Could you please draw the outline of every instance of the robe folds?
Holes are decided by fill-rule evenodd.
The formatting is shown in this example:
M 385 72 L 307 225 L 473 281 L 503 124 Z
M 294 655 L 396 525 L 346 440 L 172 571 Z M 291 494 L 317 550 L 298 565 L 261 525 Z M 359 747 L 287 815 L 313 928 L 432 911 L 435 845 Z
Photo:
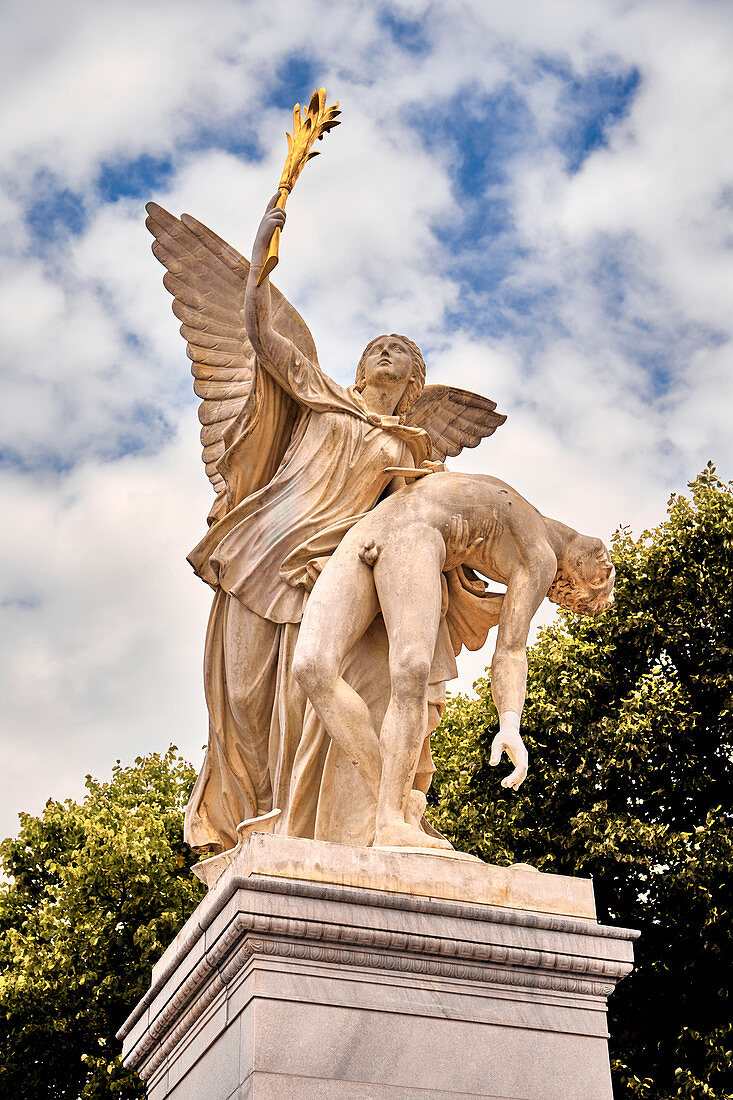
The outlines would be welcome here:
M 237 824 L 278 808 L 281 812 L 274 830 L 299 836 L 315 836 L 330 739 L 292 674 L 292 660 L 307 596 L 326 561 L 348 529 L 377 504 L 393 477 L 384 468 L 417 466 L 430 455 L 431 441 L 425 430 L 402 423 L 400 417 L 371 414 L 357 390 L 340 386 L 302 355 L 296 355 L 286 377 L 277 379 L 256 364 L 251 398 L 225 439 L 227 449 L 217 465 L 226 482 L 226 499 L 213 509 L 208 532 L 188 557 L 194 569 L 215 591 L 206 637 L 204 675 L 210 734 L 205 759 L 186 810 L 185 839 L 195 849 L 220 851 L 235 846 Z M 455 656 L 463 639 L 474 648 L 478 636 L 461 628 L 461 593 L 475 601 L 470 582 L 453 577 L 438 641 L 431 676 L 431 701 L 439 711 L 446 681 L 456 675 Z M 349 655 L 352 683 L 358 684 L 361 669 L 378 660 L 384 629 L 380 619 Z M 321 839 L 341 840 L 337 829 L 319 828 Z M 489 612 L 481 644 L 496 619 Z M 429 774 L 431 761 L 423 759 L 419 768 Z M 321 806 L 321 823 L 334 817 Z

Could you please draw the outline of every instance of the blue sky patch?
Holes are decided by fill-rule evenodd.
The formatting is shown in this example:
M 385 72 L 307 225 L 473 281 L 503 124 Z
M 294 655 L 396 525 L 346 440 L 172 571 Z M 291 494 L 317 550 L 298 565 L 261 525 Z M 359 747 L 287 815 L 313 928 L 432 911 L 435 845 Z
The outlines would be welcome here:
M 536 141 L 534 118 L 516 85 L 506 85 L 490 95 L 469 88 L 438 104 L 427 117 L 422 110 L 415 110 L 409 118 L 429 151 L 448 150 L 450 175 L 456 200 L 449 220 L 435 227 L 437 239 L 448 248 L 448 255 L 456 258 L 454 275 L 465 269 L 467 251 L 481 253 L 482 284 L 484 288 L 496 287 L 507 275 L 518 253 L 518 245 L 514 239 L 514 224 L 510 201 L 504 190 L 511 162 Z
M 567 334 L 562 319 L 562 286 L 551 283 L 527 285 L 511 281 L 527 254 L 518 236 L 514 222 L 511 195 L 507 189 L 519 158 L 532 159 L 550 144 L 563 151 L 569 175 L 578 170 L 588 156 L 606 143 L 612 126 L 627 115 L 641 81 L 638 70 L 611 71 L 597 70 L 583 78 L 561 63 L 542 58 L 520 79 L 503 85 L 490 95 L 471 86 L 435 106 L 428 117 L 416 109 L 409 119 L 430 151 L 448 150 L 450 173 L 456 204 L 448 219 L 433 228 L 437 238 L 446 249 L 450 274 L 463 284 L 462 304 L 449 318 L 452 323 L 497 338 L 509 335 L 526 343 Z M 630 326 L 625 298 L 625 279 L 630 259 L 622 242 L 607 242 L 602 263 L 589 277 L 602 292 L 608 312 L 622 331 Z M 526 88 L 549 72 L 560 81 L 557 103 L 559 122 L 550 136 L 539 129 L 525 92 Z M 649 361 L 657 354 L 657 338 Z M 660 332 L 659 347 L 666 342 Z M 620 330 L 619 341 L 626 339 Z
M 415 56 L 424 56 L 429 52 L 430 42 L 425 30 L 425 18 L 412 20 L 400 15 L 392 8 L 385 7 L 379 12 L 378 21 L 381 27 L 387 31 L 396 45 L 403 50 Z
M 134 455 L 155 453 L 175 436 L 175 430 L 158 409 L 143 409 L 138 407 L 132 411 L 132 417 L 128 425 L 117 434 L 105 451 L 101 453 L 102 459 L 115 460 Z
M 517 238 L 511 202 L 506 187 L 514 160 L 538 144 L 535 120 L 518 84 L 504 84 L 490 95 L 471 86 L 435 106 L 428 116 L 421 110 L 415 110 L 408 119 L 420 135 L 428 151 L 448 151 L 448 169 L 456 201 L 448 218 L 434 227 L 436 238 L 444 246 L 449 273 L 466 287 L 461 307 L 450 315 L 451 322 L 463 326 L 473 314 L 472 330 L 499 337 L 513 330 L 515 305 L 503 283 L 524 253 Z
M 188 157 L 192 154 L 214 150 L 221 151 L 250 162 L 256 162 L 262 159 L 265 153 L 257 135 L 251 125 L 251 114 L 243 109 L 237 117 L 229 118 L 218 126 L 213 125 L 198 128 L 188 140 L 181 143 L 179 148 L 181 153 Z
M 165 187 L 173 175 L 174 167 L 170 156 L 156 157 L 144 154 L 138 157 L 130 159 L 121 159 L 103 164 L 96 179 L 96 188 L 102 201 L 108 203 L 114 202 L 122 198 L 142 198 Z
M 608 144 L 609 134 L 614 125 L 627 116 L 641 83 L 641 74 L 636 67 L 619 72 L 615 71 L 596 70 L 585 76 L 579 76 L 556 61 L 543 60 L 538 66 L 539 70 L 551 73 L 561 79 L 563 86 L 558 105 L 562 120 L 555 129 L 553 139 L 565 157 L 568 171 L 572 174 L 578 171 L 590 154 Z
M 508 163 L 536 140 L 534 119 L 520 88 L 514 84 L 506 84 L 490 95 L 470 86 L 446 100 L 438 101 L 428 114 L 420 107 L 416 107 L 409 116 L 410 123 L 419 134 L 428 150 L 449 149 L 451 158 L 449 169 L 459 201 L 472 198 L 488 186 L 504 183 Z
M 41 471 L 52 474 L 63 474 L 69 472 L 75 466 L 75 461 L 65 458 L 47 448 L 37 448 L 23 453 L 13 447 L 0 448 L 0 468 L 10 469 L 21 474 L 32 474 Z
M 81 234 L 87 225 L 87 213 L 83 197 L 78 193 L 59 185 L 51 172 L 42 172 L 34 179 L 33 197 L 27 208 L 25 219 L 33 244 L 39 251 L 60 237 Z
M 320 74 L 319 66 L 303 54 L 289 55 L 278 68 L 272 83 L 268 88 L 265 103 L 270 106 L 291 112 L 295 103 L 299 102 L 304 108 L 308 104 L 315 88 L 319 86 Z
M 0 448 L 0 469 L 4 468 L 23 475 L 31 475 L 41 473 L 58 476 L 70 473 L 78 464 L 92 456 L 100 462 L 114 461 L 130 456 L 156 453 L 175 436 L 176 429 L 166 413 L 157 405 L 142 405 L 138 403 L 132 405 L 113 422 L 105 422 L 105 435 L 93 434 L 86 437 L 78 435 L 75 445 L 55 449 L 51 446 L 30 446 L 22 451 L 12 447 Z M 172 386 L 176 407 L 190 404 L 195 398 L 184 369 L 180 384 Z
M 6 609 L 35 610 L 41 606 L 42 600 L 36 597 L 10 597 L 0 601 L 0 608 Z

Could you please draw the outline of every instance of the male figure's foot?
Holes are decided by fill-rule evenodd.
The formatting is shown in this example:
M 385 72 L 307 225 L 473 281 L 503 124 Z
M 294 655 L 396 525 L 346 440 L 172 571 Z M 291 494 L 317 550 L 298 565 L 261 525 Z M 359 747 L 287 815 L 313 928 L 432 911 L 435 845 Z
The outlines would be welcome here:
M 374 847 L 398 847 L 452 850 L 452 845 L 446 840 L 426 833 L 418 827 L 397 816 L 377 824 L 375 836 Z
M 427 797 L 421 790 L 412 789 L 408 797 L 405 812 L 405 821 L 409 824 L 419 828 L 427 803 Z

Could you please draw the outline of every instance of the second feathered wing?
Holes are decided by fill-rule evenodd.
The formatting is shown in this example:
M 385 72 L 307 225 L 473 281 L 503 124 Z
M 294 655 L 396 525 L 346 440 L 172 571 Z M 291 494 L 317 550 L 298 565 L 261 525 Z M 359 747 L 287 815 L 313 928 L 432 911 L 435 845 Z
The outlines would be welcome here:
M 167 270 L 163 282 L 174 299 L 172 307 L 180 322 L 192 368 L 194 391 L 201 400 L 199 410 L 203 462 L 217 496 L 210 518 L 213 522 L 234 505 L 247 487 L 228 485 L 226 453 L 238 438 L 252 433 L 267 406 L 277 405 L 277 421 L 282 429 L 298 415 L 295 403 L 258 367 L 252 346 L 247 336 L 244 321 L 244 297 L 250 263 L 235 249 L 190 215 L 184 214 L 179 219 L 155 203 L 147 203 L 147 227 L 155 239 L 151 250 Z M 271 287 L 273 327 L 288 339 L 312 362 L 317 363 L 316 349 L 310 332 L 298 313 L 275 287 Z
M 405 422 L 428 432 L 432 442 L 432 460 L 441 462 L 448 456 L 457 456 L 462 449 L 476 447 L 481 440 L 491 435 L 506 419 L 506 415 L 496 412 L 496 403 L 472 392 L 444 385 L 426 385 L 417 401 L 405 413 Z

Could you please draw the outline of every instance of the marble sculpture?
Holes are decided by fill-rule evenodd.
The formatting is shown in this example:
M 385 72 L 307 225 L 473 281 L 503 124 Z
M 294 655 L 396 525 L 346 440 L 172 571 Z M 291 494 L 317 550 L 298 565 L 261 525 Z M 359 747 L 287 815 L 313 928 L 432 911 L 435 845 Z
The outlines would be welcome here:
M 526 643 L 531 618 L 545 597 L 581 614 L 596 614 L 609 606 L 615 574 L 604 544 L 545 517 L 509 486 L 489 476 L 449 472 L 444 461 L 492 434 L 505 420 L 493 401 L 458 388 L 425 384 L 425 365 L 418 347 L 405 336 L 387 333 L 369 342 L 358 363 L 354 386 L 342 387 L 320 368 L 311 332 L 292 305 L 269 283 L 286 217 L 283 205 L 317 138 L 338 124 L 322 90 L 315 94 L 303 120 L 298 107 L 281 185 L 267 206 L 253 245 L 251 263 L 197 220 L 149 203 L 147 222 L 192 364 L 205 466 L 215 492 L 206 533 L 188 559 L 214 593 L 205 644 L 204 680 L 209 719 L 209 746 L 186 812 L 185 840 L 198 851 L 228 852 L 252 829 L 354 844 L 450 850 L 423 815 L 433 767 L 429 746 L 461 648 L 480 649 L 493 625 L 499 628 L 492 668 L 492 691 L 501 722 L 492 747 L 492 764 L 506 751 L 515 767 L 502 783 L 516 789 L 526 776 L 527 754 L 519 731 L 526 684 Z M 491 590 L 483 578 L 506 585 L 506 593 Z

